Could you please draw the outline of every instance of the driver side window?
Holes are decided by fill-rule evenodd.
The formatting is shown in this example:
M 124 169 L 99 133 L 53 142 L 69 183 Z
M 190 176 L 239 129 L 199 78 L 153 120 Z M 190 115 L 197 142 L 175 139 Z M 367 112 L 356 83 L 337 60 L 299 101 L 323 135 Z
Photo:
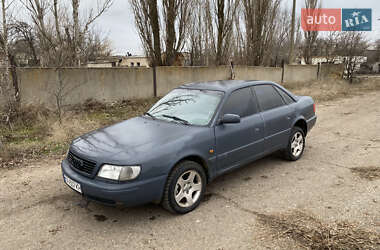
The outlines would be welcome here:
M 258 111 L 256 104 L 253 101 L 253 96 L 250 88 L 246 86 L 246 88 L 239 89 L 234 91 L 229 97 L 227 101 L 224 106 L 223 113 L 224 114 L 234 114 L 238 115 L 242 118 L 257 113 Z

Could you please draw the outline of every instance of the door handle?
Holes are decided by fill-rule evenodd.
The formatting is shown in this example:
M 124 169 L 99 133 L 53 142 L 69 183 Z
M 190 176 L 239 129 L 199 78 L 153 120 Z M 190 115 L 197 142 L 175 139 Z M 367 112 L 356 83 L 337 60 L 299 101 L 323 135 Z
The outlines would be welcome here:
M 287 120 L 290 120 L 292 118 L 289 116 L 287 116 Z
M 259 132 L 260 130 L 260 128 L 255 128 L 255 132 Z

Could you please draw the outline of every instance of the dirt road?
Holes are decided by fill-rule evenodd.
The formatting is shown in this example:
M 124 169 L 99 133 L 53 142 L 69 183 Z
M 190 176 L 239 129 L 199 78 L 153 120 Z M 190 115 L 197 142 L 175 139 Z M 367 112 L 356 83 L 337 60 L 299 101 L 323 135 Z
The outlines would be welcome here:
M 380 92 L 372 92 L 364 95 L 325 103 L 317 105 L 318 120 L 316 126 L 307 138 L 307 147 L 303 158 L 296 162 L 287 162 L 276 156 L 268 157 L 248 166 L 219 178 L 208 186 L 208 194 L 199 208 L 193 212 L 182 216 L 173 216 L 154 204 L 133 208 L 118 207 L 114 208 L 91 203 L 86 207 L 80 196 L 75 193 L 63 183 L 58 160 L 49 160 L 33 165 L 11 170 L 0 169 L 0 249 L 7 249 L 149 249 L 257 249 L 276 248 L 280 249 L 301 247 L 297 242 L 276 233 L 258 220 L 257 213 L 276 215 L 297 210 L 311 215 L 325 223 L 337 221 L 345 221 L 356 224 L 361 228 L 380 231 L 380 179 L 367 180 L 351 172 L 350 168 L 375 166 L 380 168 Z

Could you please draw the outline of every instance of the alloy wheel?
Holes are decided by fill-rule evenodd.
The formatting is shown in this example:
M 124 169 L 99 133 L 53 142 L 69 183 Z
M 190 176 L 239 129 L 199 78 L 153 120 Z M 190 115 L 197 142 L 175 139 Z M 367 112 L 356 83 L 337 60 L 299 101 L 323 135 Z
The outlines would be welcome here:
M 291 152 L 294 157 L 297 157 L 302 153 L 304 145 L 304 140 L 303 136 L 301 132 L 296 132 L 293 136 L 291 142 Z
M 177 204 L 181 207 L 186 208 L 191 206 L 195 203 L 197 202 L 200 197 L 202 189 L 202 181 L 201 177 L 197 171 L 193 170 L 189 170 L 189 171 L 184 172 L 178 179 L 175 187 L 174 194 L 175 199 Z

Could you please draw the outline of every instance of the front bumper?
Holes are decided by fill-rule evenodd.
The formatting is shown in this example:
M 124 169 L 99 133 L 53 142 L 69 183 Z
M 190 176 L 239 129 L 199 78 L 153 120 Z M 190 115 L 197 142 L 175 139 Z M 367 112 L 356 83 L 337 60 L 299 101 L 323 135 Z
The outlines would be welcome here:
M 145 180 L 138 180 L 122 183 L 109 183 L 102 180 L 94 179 L 84 176 L 71 169 L 71 167 L 66 159 L 62 161 L 61 167 L 62 169 L 62 174 L 67 176 L 81 185 L 82 192 L 85 197 L 107 205 L 113 205 L 117 203 L 122 203 L 127 206 L 134 206 L 156 201 L 160 201 L 162 196 L 166 179 L 166 175 L 160 176 Z

